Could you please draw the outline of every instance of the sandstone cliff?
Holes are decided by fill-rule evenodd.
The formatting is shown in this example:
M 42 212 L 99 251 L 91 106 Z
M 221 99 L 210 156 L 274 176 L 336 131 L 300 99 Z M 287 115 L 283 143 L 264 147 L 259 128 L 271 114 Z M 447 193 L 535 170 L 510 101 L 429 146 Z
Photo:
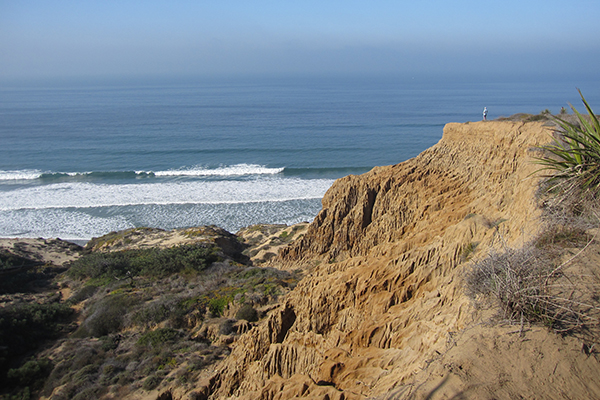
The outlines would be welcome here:
M 465 295 L 463 277 L 471 259 L 485 256 L 492 247 L 517 246 L 531 239 L 539 230 L 540 209 L 535 196 L 539 183 L 532 160 L 534 147 L 549 141 L 549 129 L 540 122 L 525 123 L 496 121 L 446 125 L 441 142 L 416 157 L 398 165 L 376 168 L 362 176 L 349 176 L 335 182 L 323 199 L 323 209 L 308 228 L 305 236 L 280 252 L 270 265 L 289 270 L 304 269 L 306 276 L 267 320 L 241 337 L 220 367 L 195 386 L 194 398 L 287 399 L 291 398 L 342 399 L 451 398 L 455 396 L 470 398 L 599 398 L 600 385 L 593 382 L 600 371 L 597 358 L 581 352 L 582 341 L 571 337 L 562 338 L 540 326 L 521 329 L 502 324 L 486 325 L 492 312 L 477 305 Z

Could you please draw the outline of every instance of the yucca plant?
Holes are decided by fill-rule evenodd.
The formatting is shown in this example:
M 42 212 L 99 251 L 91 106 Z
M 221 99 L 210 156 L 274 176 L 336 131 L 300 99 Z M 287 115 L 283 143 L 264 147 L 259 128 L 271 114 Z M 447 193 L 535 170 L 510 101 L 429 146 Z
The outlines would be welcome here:
M 597 198 L 600 193 L 600 123 L 579 89 L 579 93 L 588 112 L 588 116 L 583 115 L 570 105 L 579 123 L 572 123 L 561 117 L 552 117 L 562 129 L 560 138 L 554 138 L 554 143 L 540 147 L 551 155 L 537 158 L 537 163 L 543 166 L 542 170 L 549 171 L 548 175 L 549 191 L 556 192 L 562 197 L 568 197 L 572 195 L 578 196 L 586 192 Z

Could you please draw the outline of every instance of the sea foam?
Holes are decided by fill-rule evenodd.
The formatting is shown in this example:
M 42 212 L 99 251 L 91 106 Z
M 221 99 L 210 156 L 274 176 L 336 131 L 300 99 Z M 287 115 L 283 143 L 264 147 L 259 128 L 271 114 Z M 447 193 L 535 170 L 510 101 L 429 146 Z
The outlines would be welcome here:
M 87 182 L 66 182 L 30 187 L 24 187 L 4 192 L 0 198 L 0 210 L 97 207 L 155 204 L 214 204 L 283 201 L 321 198 L 334 181 L 330 179 L 310 179 L 267 177 L 243 180 L 194 181 L 133 184 L 99 184 Z
M 234 233 L 243 227 L 259 223 L 285 224 L 289 225 L 305 221 L 310 222 L 321 208 L 320 199 L 308 199 L 271 202 L 216 204 L 170 204 L 166 205 L 154 204 L 107 207 L 38 209 L 0 210 L 0 231 L 4 237 L 59 237 L 63 239 L 84 241 L 115 231 L 142 226 L 156 227 L 167 229 L 214 224 Z

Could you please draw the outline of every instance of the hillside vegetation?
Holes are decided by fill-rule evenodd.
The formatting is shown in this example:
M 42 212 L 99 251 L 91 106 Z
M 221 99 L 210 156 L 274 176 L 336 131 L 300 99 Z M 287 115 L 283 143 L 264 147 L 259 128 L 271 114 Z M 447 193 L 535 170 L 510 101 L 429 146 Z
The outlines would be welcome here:
M 169 232 L 151 229 L 137 229 L 113 233 L 90 241 L 85 249 L 71 244 L 72 258 L 60 266 L 34 260 L 49 245 L 32 240 L 11 243 L 1 252 L 4 269 L 13 273 L 3 281 L 3 305 L 0 309 L 0 337 L 2 345 L 1 396 L 8 399 L 38 398 L 67 399 L 121 398 L 139 390 L 151 392 L 168 383 L 191 389 L 200 375 L 229 353 L 229 347 L 239 336 L 261 320 L 279 297 L 296 285 L 299 275 L 270 268 L 255 268 L 243 252 L 251 252 L 253 247 L 242 244 L 242 239 L 214 227 L 199 227 L 192 230 Z M 274 235 L 287 231 L 285 226 L 268 228 Z M 150 247 L 144 245 L 146 240 L 162 240 Z M 262 247 L 268 244 L 254 238 L 253 243 Z M 173 246 L 183 236 L 190 240 Z M 290 240 L 298 229 L 289 228 Z M 35 248 L 28 251 L 18 251 L 28 246 Z

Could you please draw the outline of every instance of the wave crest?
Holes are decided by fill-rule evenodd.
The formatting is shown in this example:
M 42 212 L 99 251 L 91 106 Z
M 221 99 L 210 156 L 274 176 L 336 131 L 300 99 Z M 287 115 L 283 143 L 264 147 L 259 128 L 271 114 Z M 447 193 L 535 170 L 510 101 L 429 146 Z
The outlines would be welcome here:
M 236 165 L 220 166 L 215 168 L 199 166 L 161 171 L 101 171 L 79 172 L 45 172 L 38 170 L 0 170 L 0 181 L 15 181 L 32 180 L 55 181 L 62 181 L 75 180 L 80 181 L 88 179 L 129 179 L 155 177 L 224 177 L 259 175 L 275 175 L 283 172 L 285 168 L 275 168 L 252 164 L 234 164 Z
M 42 172 L 38 170 L 0 170 L 0 181 L 19 180 L 29 180 L 38 179 L 42 176 Z
M 198 167 L 194 167 L 187 169 L 183 169 L 153 172 L 157 176 L 234 176 L 257 175 L 271 175 L 278 174 L 284 171 L 284 168 L 271 168 L 260 165 L 252 164 L 235 164 L 237 165 L 225 166 L 221 166 L 217 168 Z

